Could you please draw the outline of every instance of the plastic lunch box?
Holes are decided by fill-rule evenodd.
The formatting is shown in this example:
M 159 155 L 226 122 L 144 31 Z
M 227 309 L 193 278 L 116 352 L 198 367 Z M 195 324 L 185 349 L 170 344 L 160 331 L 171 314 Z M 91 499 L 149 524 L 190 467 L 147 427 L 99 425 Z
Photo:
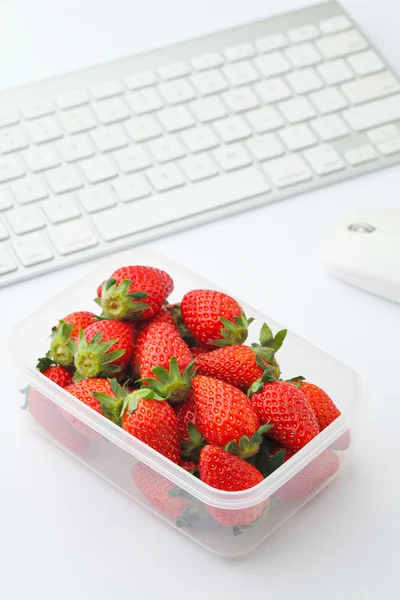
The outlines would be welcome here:
M 237 556 L 247 553 L 259 544 L 330 482 L 333 476 L 303 497 L 291 498 L 291 490 L 303 481 L 309 481 L 318 476 L 319 458 L 331 445 L 338 446 L 338 437 L 347 436 L 348 425 L 362 403 L 362 387 L 356 374 L 340 363 L 290 332 L 278 356 L 284 378 L 301 374 L 327 391 L 341 410 L 341 416 L 300 451 L 260 484 L 248 490 L 239 492 L 225 492 L 211 488 L 70 395 L 45 377 L 35 369 L 36 358 L 46 352 L 49 332 L 60 317 L 76 310 L 95 310 L 93 300 L 98 284 L 123 264 L 139 264 L 155 266 L 170 272 L 176 285 L 170 301 L 178 301 L 186 291 L 196 288 L 220 289 L 217 286 L 165 257 L 147 250 L 135 249 L 108 258 L 90 273 L 26 318 L 15 328 L 10 339 L 11 351 L 18 369 L 18 388 L 28 395 L 28 399 L 36 403 L 37 410 L 26 411 L 24 415 L 45 435 L 91 469 L 179 531 L 214 553 L 225 556 Z M 183 526 L 163 503 L 161 494 L 159 507 L 148 501 L 136 486 L 131 476 L 132 468 L 138 462 L 145 463 L 151 470 L 153 484 L 160 490 L 170 486 L 177 497 L 171 501 L 184 504 L 191 502 L 200 510 L 190 527 Z M 235 521 L 240 523 L 256 506 L 268 504 L 268 498 L 270 502 L 263 515 L 253 526 L 234 530 L 213 520 L 207 506 L 216 507 L 225 511 L 235 511 Z M 266 320 L 275 332 L 282 327 L 264 315 L 239 300 L 247 315 L 255 317 L 255 321 L 250 328 L 249 342 L 255 342 L 261 325 Z M 349 456 L 349 449 L 335 452 L 340 459 L 339 475 Z M 183 502 L 179 494 L 183 494 L 190 502 Z M 76 421 L 73 429 L 68 419 Z

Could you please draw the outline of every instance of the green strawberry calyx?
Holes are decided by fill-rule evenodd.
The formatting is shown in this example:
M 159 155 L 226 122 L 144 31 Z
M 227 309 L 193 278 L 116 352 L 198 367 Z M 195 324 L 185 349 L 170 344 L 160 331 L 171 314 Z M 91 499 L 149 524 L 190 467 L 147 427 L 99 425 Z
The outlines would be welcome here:
M 273 425 L 267 423 L 260 426 L 256 432 L 249 438 L 248 436 L 242 436 L 239 441 L 239 444 L 235 441 L 231 441 L 225 446 L 225 450 L 245 460 L 256 455 L 259 452 L 260 446 L 263 440 L 263 435 L 273 427 Z
M 254 382 L 248 389 L 247 394 L 249 397 L 253 394 L 262 391 L 265 383 L 268 383 L 280 381 L 285 381 L 288 383 L 290 383 L 296 387 L 300 388 L 302 382 L 305 378 L 302 376 L 297 376 L 288 380 L 283 380 L 278 377 L 276 377 L 270 365 L 266 365 L 261 358 L 257 355 L 256 359 L 258 366 L 264 370 L 263 376 Z
M 125 396 L 123 400 L 120 414 L 121 418 L 126 412 L 132 413 L 136 411 L 141 401 L 152 400 L 165 402 L 167 400 L 154 392 L 155 391 L 148 387 L 143 387 L 136 390 Z
M 99 401 L 102 414 L 107 418 L 119 426 L 121 425 L 121 418 L 123 413 L 122 408 L 128 394 L 127 389 L 120 385 L 115 378 L 108 380 L 110 384 L 115 396 L 113 396 L 99 392 L 93 392 L 92 395 Z
M 178 404 L 184 401 L 190 390 L 192 380 L 195 373 L 194 361 L 190 362 L 182 374 L 175 356 L 170 359 L 168 371 L 164 366 L 156 366 L 152 368 L 153 377 L 139 379 L 139 383 L 146 384 L 157 394 L 168 401 L 171 404 Z
M 111 278 L 102 283 L 101 297 L 97 297 L 95 301 L 103 310 L 101 318 L 122 320 L 123 319 L 133 319 L 142 317 L 146 309 L 152 310 L 149 304 L 141 301 L 148 296 L 147 292 L 139 291 L 131 292 L 129 291 L 132 284 L 131 280 L 127 279 L 118 284 L 115 279 Z
M 37 369 L 42 373 L 44 372 L 52 366 L 56 366 L 57 364 L 51 357 L 50 351 L 49 350 L 44 357 L 39 358 L 36 365 L 36 369 Z
M 222 338 L 217 340 L 209 341 L 209 344 L 219 347 L 223 347 L 233 345 L 240 345 L 244 343 L 248 336 L 248 326 L 255 320 L 252 317 L 248 319 L 244 313 L 239 316 L 235 316 L 233 322 L 223 317 L 219 318 L 223 326 L 220 331 Z
M 74 340 L 71 336 L 73 325 L 62 320 L 60 320 L 58 326 L 53 327 L 51 337 L 49 358 L 53 359 L 55 363 L 64 366 L 68 366 L 72 364 L 74 359 L 74 351 L 75 349 Z
M 181 440 L 181 453 L 183 458 L 191 460 L 198 461 L 200 456 L 201 450 L 207 443 L 200 432 L 196 428 L 192 422 L 188 422 L 188 432 L 189 442 L 184 441 L 186 440 Z
M 280 375 L 280 369 L 275 357 L 276 352 L 280 349 L 287 335 L 287 329 L 284 329 L 277 332 L 275 336 L 273 335 L 272 331 L 268 325 L 264 323 L 260 331 L 259 342 L 251 344 L 251 347 L 256 356 L 262 359 L 263 363 L 263 370 L 267 367 L 271 370 L 273 375 L 278 379 Z
M 113 340 L 101 342 L 103 335 L 100 331 L 94 336 L 90 342 L 87 342 L 82 328 L 79 333 L 78 343 L 74 348 L 74 359 L 76 370 L 73 380 L 78 381 L 85 378 L 92 378 L 100 375 L 104 377 L 109 377 L 122 370 L 113 363 L 125 354 L 126 350 L 122 349 L 110 351 L 110 350 L 118 340 Z

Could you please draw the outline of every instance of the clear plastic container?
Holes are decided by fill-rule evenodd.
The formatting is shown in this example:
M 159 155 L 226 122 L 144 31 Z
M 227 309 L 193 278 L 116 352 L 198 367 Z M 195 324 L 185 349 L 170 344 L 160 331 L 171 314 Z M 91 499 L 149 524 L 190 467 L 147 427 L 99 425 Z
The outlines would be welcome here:
M 342 412 L 341 416 L 300 451 L 260 484 L 246 491 L 226 492 L 211 488 L 70 395 L 35 369 L 36 359 L 46 353 L 49 333 L 60 317 L 76 310 L 95 310 L 94 298 L 98 284 L 106 278 L 117 268 L 125 264 L 139 264 L 156 266 L 170 273 L 176 285 L 170 301 L 179 301 L 184 293 L 193 288 L 221 289 L 219 287 L 165 257 L 147 250 L 136 249 L 108 257 L 95 269 L 22 321 L 10 335 L 10 348 L 18 370 L 18 388 L 28 399 L 30 410 L 24 413 L 41 432 L 66 451 L 176 529 L 211 551 L 224 556 L 238 556 L 248 552 L 260 543 L 340 473 L 349 455 L 349 424 L 362 402 L 362 387 L 355 373 L 331 357 L 290 332 L 278 356 L 283 379 L 300 374 L 327 391 Z M 253 316 L 255 321 L 250 328 L 249 342 L 255 342 L 262 323 L 266 320 L 274 331 L 283 327 L 238 299 L 248 316 Z M 338 465 L 334 475 L 330 475 L 332 462 Z M 246 526 L 249 521 L 262 515 L 252 526 Z

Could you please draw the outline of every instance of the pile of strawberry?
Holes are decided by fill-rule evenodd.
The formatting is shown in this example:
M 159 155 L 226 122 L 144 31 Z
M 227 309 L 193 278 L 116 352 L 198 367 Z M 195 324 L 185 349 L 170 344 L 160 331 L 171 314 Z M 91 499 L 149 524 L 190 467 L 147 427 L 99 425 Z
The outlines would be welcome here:
M 50 346 L 45 358 L 39 359 L 37 367 L 47 377 L 84 403 L 210 486 L 224 491 L 240 491 L 255 486 L 302 448 L 340 415 L 338 408 L 323 390 L 299 377 L 286 381 L 280 380 L 280 368 L 275 356 L 286 336 L 286 329 L 273 335 L 267 324 L 262 325 L 258 344 L 245 345 L 251 323 L 238 303 L 226 294 L 211 290 L 193 290 L 184 295 L 180 304 L 168 304 L 167 300 L 174 288 L 172 277 L 160 269 L 144 266 L 131 266 L 118 269 L 98 288 L 96 302 L 102 310 L 99 316 L 89 312 L 75 312 L 61 319 L 52 331 Z M 142 463 L 134 467 L 132 475 L 139 488 L 166 513 L 175 517 L 188 500 L 167 496 L 172 484 L 163 487 L 151 480 L 155 475 Z M 337 455 L 329 449 L 311 483 L 303 478 L 290 493 L 292 498 L 307 493 L 318 484 L 338 469 Z M 226 525 L 236 524 L 233 510 L 227 518 L 223 511 L 209 507 L 212 517 Z M 92 436 L 97 434 L 71 416 L 69 422 L 80 434 Z M 251 514 L 247 521 L 255 520 L 260 514 Z

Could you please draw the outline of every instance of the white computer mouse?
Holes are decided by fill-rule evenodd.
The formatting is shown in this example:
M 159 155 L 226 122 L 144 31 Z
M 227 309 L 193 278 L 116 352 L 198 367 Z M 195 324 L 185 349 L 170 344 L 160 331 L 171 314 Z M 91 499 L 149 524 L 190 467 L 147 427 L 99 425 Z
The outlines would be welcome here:
M 326 240 L 324 248 L 324 258 L 330 271 L 339 278 L 349 283 L 375 294 L 396 302 L 400 302 L 400 210 L 381 210 L 367 210 L 344 217 Z

